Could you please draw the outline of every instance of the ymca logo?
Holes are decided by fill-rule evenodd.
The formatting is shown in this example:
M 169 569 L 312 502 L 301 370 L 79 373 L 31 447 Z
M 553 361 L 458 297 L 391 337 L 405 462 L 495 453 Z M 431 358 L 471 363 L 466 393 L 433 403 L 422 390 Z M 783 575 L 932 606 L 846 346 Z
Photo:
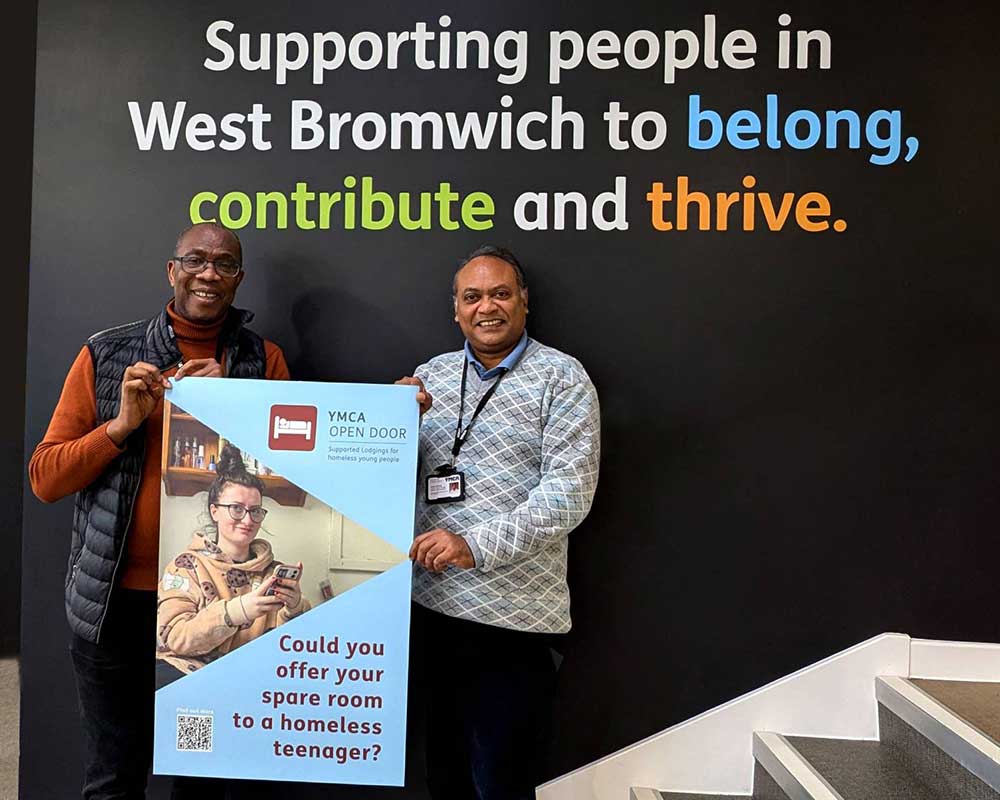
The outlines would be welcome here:
M 313 406 L 291 405 L 273 405 L 270 410 L 268 446 L 272 450 L 311 451 L 315 448 L 317 417 L 317 408 Z

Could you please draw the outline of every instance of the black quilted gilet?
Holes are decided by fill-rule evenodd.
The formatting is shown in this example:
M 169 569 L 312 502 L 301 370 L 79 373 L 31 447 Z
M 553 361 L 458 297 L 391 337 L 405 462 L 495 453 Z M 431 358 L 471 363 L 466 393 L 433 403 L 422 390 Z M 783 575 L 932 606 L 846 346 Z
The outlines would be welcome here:
M 94 482 L 76 496 L 65 597 L 67 617 L 74 633 L 92 642 L 98 641 L 119 566 L 141 476 L 145 450 L 145 425 L 128 436 L 123 454 L 114 460 Z M 98 425 L 113 419 L 119 411 L 121 379 L 125 369 L 136 361 L 145 361 L 163 369 L 174 367 L 182 359 L 165 309 L 157 317 L 112 328 L 94 335 L 87 341 L 94 367 Z M 220 338 L 226 349 L 226 376 L 238 378 L 264 378 L 266 369 L 266 359 L 263 339 L 244 327 L 253 317 L 252 312 L 231 308 Z

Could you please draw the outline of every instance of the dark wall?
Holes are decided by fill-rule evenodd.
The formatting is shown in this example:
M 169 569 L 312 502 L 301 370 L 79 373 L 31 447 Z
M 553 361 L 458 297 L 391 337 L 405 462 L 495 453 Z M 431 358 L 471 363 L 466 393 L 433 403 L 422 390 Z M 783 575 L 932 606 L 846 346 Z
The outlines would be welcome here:
M 6 524 L 0 534 L 6 556 L 0 563 L 0 655 L 13 655 L 19 650 L 21 573 L 21 526 L 22 522 L 24 383 L 26 356 L 28 277 L 30 234 L 36 15 L 36 4 L 31 2 L 6 18 L 10 27 L 9 43 L 3 50 L 9 81 L 5 90 L 5 147 L 3 153 L 4 174 L 8 182 L 4 254 L 4 311 L 0 316 L 0 339 L 5 345 L 5 368 L 7 389 L 0 404 L 0 439 L 6 451 L 0 461 L 0 507 L 5 509 Z
M 40 23 L 26 437 L 32 446 L 43 433 L 67 368 L 89 332 L 155 312 L 168 297 L 163 265 L 195 191 L 291 189 L 297 179 L 334 191 L 346 175 L 373 175 L 382 189 L 419 191 L 448 179 L 462 191 L 488 190 L 497 200 L 496 227 L 490 232 L 243 231 L 248 274 L 238 301 L 258 311 L 257 330 L 282 344 L 297 378 L 387 382 L 461 341 L 449 314 L 448 283 L 455 258 L 488 238 L 522 254 L 530 271 L 532 336 L 581 358 L 599 388 L 604 426 L 602 476 L 593 513 L 571 539 L 573 618 L 559 690 L 553 774 L 566 771 L 882 631 L 957 640 L 997 640 L 996 591 L 1000 382 L 995 367 L 1000 321 L 993 195 L 998 176 L 993 76 L 985 67 L 994 20 L 978 7 L 953 4 L 945 21 L 932 3 L 828 9 L 807 4 L 510 3 L 456 8 L 420 1 L 348 8 L 317 4 L 133 2 L 51 0 L 42 4 Z M 502 88 L 490 72 L 347 73 L 319 88 L 298 77 L 278 88 L 267 74 L 202 70 L 205 26 L 228 17 L 244 31 L 400 30 L 448 12 L 457 28 L 526 28 L 538 52 L 522 85 Z M 28 494 L 25 507 L 22 761 L 23 797 L 68 796 L 78 782 L 80 750 L 61 601 L 71 501 L 44 507 Z M 506 91 L 522 110 L 558 94 L 588 118 L 586 151 L 288 151 L 284 138 L 289 99 L 314 98 L 332 110 L 493 109 Z M 655 72 L 576 70 L 559 88 L 547 85 L 542 54 L 549 29 L 697 28 L 704 12 L 756 33 L 764 51 L 781 11 L 834 37 L 833 70 L 778 72 L 766 58 L 751 72 L 693 69 L 665 87 Z M 874 167 L 863 150 L 689 151 L 684 142 L 687 96 L 694 91 L 721 111 L 763 107 L 764 94 L 777 91 L 788 108 L 902 108 L 905 134 L 921 138 L 914 161 Z M 735 191 L 749 172 L 766 191 L 825 191 L 849 226 L 845 233 L 653 231 L 644 198 L 649 182 L 689 175 L 696 190 Z M 243 111 L 259 100 L 275 115 L 272 152 L 138 152 L 125 103 L 186 99 L 194 111 Z M 615 175 L 628 175 L 630 231 L 526 232 L 512 224 L 510 210 L 520 191 L 577 189 L 592 194 L 610 188 Z M 659 151 L 614 153 L 603 143 L 601 113 L 610 99 L 668 114 L 672 138 Z

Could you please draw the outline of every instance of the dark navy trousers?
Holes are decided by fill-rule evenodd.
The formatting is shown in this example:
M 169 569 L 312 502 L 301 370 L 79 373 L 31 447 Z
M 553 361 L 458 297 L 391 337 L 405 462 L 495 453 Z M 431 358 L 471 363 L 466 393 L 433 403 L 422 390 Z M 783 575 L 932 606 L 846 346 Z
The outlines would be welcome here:
M 73 634 L 70 648 L 75 672 L 85 748 L 85 769 L 82 796 L 85 800 L 137 800 L 145 797 L 147 778 L 152 759 L 156 591 L 117 589 L 111 598 L 98 645 Z
M 549 738 L 556 671 L 551 647 L 559 637 L 523 632 L 452 618 L 414 605 L 415 653 L 420 653 L 420 677 L 411 685 L 425 705 L 427 785 L 434 800 L 533 800 L 536 786 L 543 781 L 544 751 Z

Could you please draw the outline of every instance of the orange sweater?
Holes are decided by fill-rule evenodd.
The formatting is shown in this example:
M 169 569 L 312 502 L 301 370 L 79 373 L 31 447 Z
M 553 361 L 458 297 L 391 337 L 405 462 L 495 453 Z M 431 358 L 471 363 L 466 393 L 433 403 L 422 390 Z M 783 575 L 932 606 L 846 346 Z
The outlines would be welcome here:
M 28 470 L 33 492 L 43 501 L 52 502 L 82 490 L 97 478 L 114 458 L 123 452 L 107 435 L 107 423 L 97 426 L 97 415 L 94 368 L 88 347 L 84 345 L 71 367 L 45 436 L 32 455 Z M 133 510 L 132 520 L 127 533 L 119 584 L 130 589 L 156 590 L 159 575 L 158 550 L 163 406 L 161 402 L 147 420 L 145 427 L 145 456 L 142 475 Z M 194 324 L 178 316 L 171 300 L 167 308 L 176 336 L 177 344 L 185 360 L 215 357 L 221 323 L 208 326 Z M 267 379 L 288 380 L 289 372 L 280 347 L 265 340 Z M 177 371 L 175 367 L 163 373 L 169 378 Z

